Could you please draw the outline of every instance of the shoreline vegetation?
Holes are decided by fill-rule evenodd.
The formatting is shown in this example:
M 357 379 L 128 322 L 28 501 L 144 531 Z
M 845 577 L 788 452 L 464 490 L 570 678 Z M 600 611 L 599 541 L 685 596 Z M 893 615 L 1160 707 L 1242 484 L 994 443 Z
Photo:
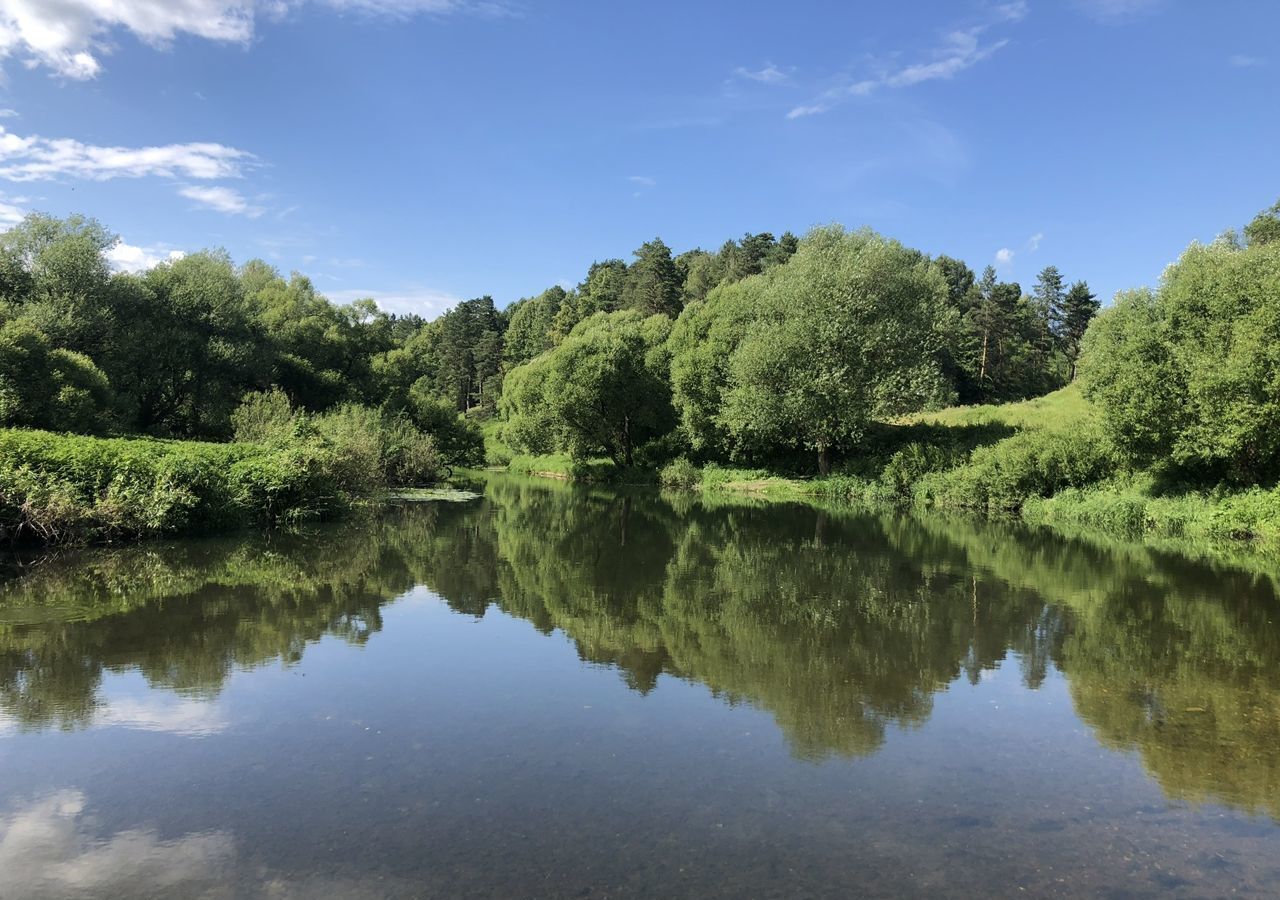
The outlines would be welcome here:
M 1110 466 L 1104 451 L 1090 452 L 1102 444 L 1096 413 L 1076 385 L 1036 399 L 997 406 L 959 407 L 917 414 L 882 428 L 874 448 L 858 459 L 846 461 L 843 473 L 815 477 L 712 464 L 701 466 L 682 458 L 661 469 L 623 469 L 604 459 L 576 461 L 565 455 L 515 456 L 502 468 L 515 474 L 587 482 L 649 484 L 668 490 L 744 495 L 765 500 L 851 504 L 873 508 L 893 508 L 1016 519 L 1027 525 L 1048 527 L 1064 536 L 1117 538 L 1170 547 L 1212 545 L 1270 553 L 1280 552 L 1280 490 L 1260 488 L 1198 490 L 1165 485 L 1148 473 L 1128 473 Z M 490 458 L 503 458 L 505 448 L 490 448 Z
M 1030 291 L 946 256 L 931 256 L 866 229 L 819 226 L 803 237 L 762 233 L 675 255 L 659 238 L 641 245 L 631 260 L 598 260 L 572 290 L 557 286 L 498 310 L 490 296 L 464 301 L 434 320 L 382 313 L 372 301 L 334 305 L 297 272 L 287 279 L 259 259 L 237 267 L 223 251 L 194 253 L 138 274 L 112 272 L 106 255 L 117 239 L 92 219 L 33 216 L 0 236 L 0 540 L 103 542 L 326 519 L 438 480 L 450 469 L 482 467 L 581 481 L 658 484 L 666 488 L 1017 517 L 1029 524 L 1143 540 L 1231 543 L 1280 550 L 1280 213 L 1280 203 L 1209 244 L 1193 243 L 1154 288 L 1123 292 L 1104 310 L 1084 280 L 1069 284 L 1053 265 L 1043 268 Z

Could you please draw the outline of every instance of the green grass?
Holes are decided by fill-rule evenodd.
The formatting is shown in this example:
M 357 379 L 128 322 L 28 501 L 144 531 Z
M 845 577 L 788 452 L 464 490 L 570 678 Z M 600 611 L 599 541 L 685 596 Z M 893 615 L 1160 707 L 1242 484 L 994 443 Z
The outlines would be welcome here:
M 1096 421 L 1097 413 L 1085 398 L 1078 385 L 1073 384 L 1041 397 L 1007 404 L 952 407 L 937 411 L 917 413 L 899 420 L 899 424 L 929 424 L 949 427 L 999 425 L 1017 429 L 1038 429 L 1065 430 Z
M 508 466 L 517 454 L 502 438 L 501 431 L 502 422 L 495 417 L 486 420 L 480 425 L 483 438 L 485 464 L 489 466 L 498 467 Z

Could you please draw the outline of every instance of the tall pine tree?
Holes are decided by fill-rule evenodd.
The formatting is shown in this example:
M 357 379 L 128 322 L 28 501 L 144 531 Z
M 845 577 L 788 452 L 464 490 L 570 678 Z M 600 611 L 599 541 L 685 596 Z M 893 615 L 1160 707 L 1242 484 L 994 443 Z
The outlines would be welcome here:
M 1085 281 L 1077 281 L 1071 285 L 1063 300 L 1060 312 L 1055 321 L 1055 327 L 1070 365 L 1070 380 L 1075 380 L 1077 363 L 1080 352 L 1081 341 L 1089 323 L 1098 311 L 1100 304 L 1096 296 L 1090 290 Z

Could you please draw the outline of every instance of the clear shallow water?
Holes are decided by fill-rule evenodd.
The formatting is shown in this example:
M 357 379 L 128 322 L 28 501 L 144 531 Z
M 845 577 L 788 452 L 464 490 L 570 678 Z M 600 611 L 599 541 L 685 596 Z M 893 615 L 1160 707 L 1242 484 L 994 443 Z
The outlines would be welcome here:
M 1280 604 L 1271 578 L 1146 550 L 1072 542 L 1000 526 L 774 506 L 722 505 L 495 476 L 479 502 L 409 506 L 378 519 L 291 536 L 253 536 L 67 555 L 0 584 L 0 897 L 956 896 L 1274 896 L 1280 881 Z

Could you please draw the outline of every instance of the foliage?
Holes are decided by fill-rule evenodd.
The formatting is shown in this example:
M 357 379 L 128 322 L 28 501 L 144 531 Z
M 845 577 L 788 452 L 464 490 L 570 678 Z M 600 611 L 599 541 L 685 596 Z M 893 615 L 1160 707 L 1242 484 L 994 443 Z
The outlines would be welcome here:
M 208 530 L 322 517 L 340 511 L 347 502 L 332 455 L 313 445 L 279 449 L 250 444 L 216 444 L 145 439 L 107 439 L 25 430 L 0 430 L 0 538 L 28 537 L 40 540 L 105 539 Z
M 700 484 L 702 476 L 701 472 L 687 457 L 681 456 L 670 463 L 662 469 L 659 475 L 659 482 L 665 487 L 692 489 Z
M 635 462 L 635 451 L 645 442 L 670 430 L 672 418 L 666 375 L 667 362 L 664 344 L 670 329 L 669 320 L 659 316 L 645 317 L 633 310 L 609 314 L 599 313 L 579 324 L 557 348 L 512 373 L 514 382 L 502 401 L 509 424 L 505 437 L 516 447 L 532 454 L 557 448 L 580 460 L 601 453 L 616 463 L 629 466 Z
M 1241 486 L 1280 478 L 1280 243 L 1262 241 L 1241 247 L 1228 242 L 1192 246 L 1166 272 L 1157 292 L 1135 292 L 1123 297 L 1088 331 L 1083 367 L 1086 392 L 1102 411 L 1105 426 L 1119 448 L 1138 465 L 1156 465 L 1166 461 L 1186 474 L 1210 483 L 1221 478 Z
M 821 469 L 828 470 L 831 451 L 855 446 L 874 417 L 890 416 L 939 402 L 947 394 L 937 362 L 945 282 L 923 256 L 867 231 L 852 233 L 833 227 L 810 232 L 788 264 L 719 291 L 723 294 L 692 312 L 693 321 L 673 343 L 673 371 L 681 413 L 695 448 L 725 439 L 734 455 L 750 455 L 778 447 L 804 447 L 817 451 Z

